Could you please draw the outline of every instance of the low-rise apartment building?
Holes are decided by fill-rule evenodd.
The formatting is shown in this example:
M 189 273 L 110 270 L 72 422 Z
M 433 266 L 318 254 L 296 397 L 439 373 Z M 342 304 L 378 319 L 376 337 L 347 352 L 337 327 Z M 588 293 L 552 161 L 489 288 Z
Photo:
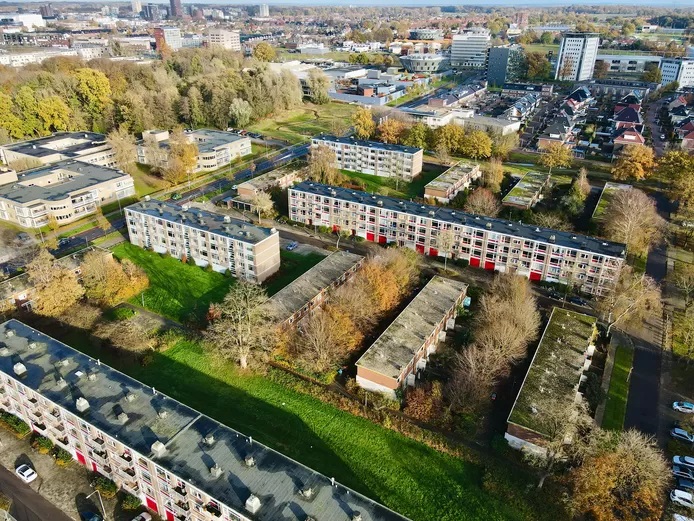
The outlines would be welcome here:
M 538 84 L 516 83 L 504 83 L 502 89 L 502 96 L 521 97 L 531 93 L 539 94 L 543 98 L 551 98 L 553 94 L 553 85 L 549 84 Z
M 91 132 L 58 132 L 53 135 L 12 143 L 0 145 L 0 160 L 7 165 L 13 165 L 14 169 L 21 170 L 51 164 L 66 160 L 75 160 L 108 167 L 117 167 L 114 153 L 108 144 L 105 135 Z
M 570 404 L 583 399 L 580 386 L 586 379 L 585 373 L 590 367 L 595 347 L 593 343 L 597 333 L 595 317 L 555 307 L 552 311 L 550 318 L 507 421 L 506 439 L 512 447 L 540 454 L 544 452 L 543 444 L 551 432 L 553 420 L 543 414 L 545 405 L 549 402 Z
M 332 290 L 347 282 L 363 265 L 364 257 L 345 251 L 337 251 L 328 256 L 270 298 L 270 300 L 274 315 L 281 327 L 297 323 L 310 314 L 324 303 Z
M 633 185 L 610 182 L 606 182 L 604 186 L 591 218 L 597 221 L 602 221 L 615 195 L 622 190 L 630 190 Z
M 518 208 L 524 210 L 534 207 L 542 198 L 542 193 L 549 184 L 551 177 L 549 174 L 532 171 L 526 173 L 502 200 L 502 205 Z
M 467 284 L 435 275 L 360 358 L 356 363 L 357 369 L 356 381 L 363 388 L 382 393 L 395 399 L 397 390 L 407 386 L 414 386 L 418 372 L 425 368 L 430 354 L 436 351 L 439 342 L 445 340 L 446 331 L 453 328 L 458 308 L 462 303 L 467 291 Z
M 229 50 L 239 52 L 241 51 L 240 34 L 238 31 L 231 31 L 219 28 L 210 28 L 205 35 L 205 42 L 208 47 L 220 47 Z
M 336 158 L 336 166 L 341 169 L 385 177 L 399 177 L 409 181 L 421 173 L 423 160 L 423 150 L 419 148 L 355 139 L 350 137 L 340 137 L 329 135 L 320 135 L 312 139 L 312 148 L 324 145 L 334 151 Z
M 299 179 L 300 171 L 290 168 L 278 168 L 237 185 L 237 195 L 229 197 L 224 200 L 229 208 L 237 208 L 242 210 L 253 211 L 255 207 L 253 202 L 255 197 L 261 192 L 269 192 L 272 188 L 286 189 L 291 186 Z
M 36 228 L 46 225 L 52 216 L 61 226 L 96 212 L 101 205 L 116 202 L 135 195 L 134 181 L 131 176 L 115 169 L 77 161 L 63 161 L 26 172 L 19 177 L 17 181 L 0 186 L 0 220 L 4 220 L 29 228 Z
M 278 271 L 280 265 L 279 244 L 279 234 L 276 229 L 260 227 L 219 214 L 146 198 L 146 200 L 127 207 L 125 213 L 130 243 L 143 248 L 150 248 L 159 253 L 167 253 L 174 257 L 182 259 L 193 259 L 198 266 L 211 265 L 216 272 L 229 272 L 237 278 L 260 283 Z
M 469 187 L 473 181 L 475 181 L 481 177 L 481 171 L 479 165 L 465 161 L 461 161 L 447 170 L 439 176 L 427 184 L 424 189 L 424 195 L 425 199 L 432 199 L 442 203 L 447 203 L 454 199 L 459 192 Z
M 142 383 L 16 320 L 0 323 L 0 408 L 21 418 L 35 431 L 47 437 L 82 465 L 111 479 L 125 491 L 138 497 L 148 510 L 169 521 L 276 521 L 280 519 L 315 520 L 407 521 L 404 517 L 323 475 L 220 423 Z
M 598 295 L 608 292 L 616 283 L 626 255 L 626 245 L 597 238 L 467 213 L 453 208 L 428 205 L 354 190 L 311 182 L 302 182 L 288 190 L 290 219 L 308 225 L 328 226 L 336 229 L 349 230 L 355 235 L 380 244 L 393 243 L 427 255 L 466 259 L 471 266 L 499 272 L 512 272 L 530 279 L 566 283 L 586 293 Z M 450 252 L 442 252 L 438 236 L 445 230 L 453 230 L 454 242 Z
M 250 155 L 252 151 L 250 138 L 234 133 L 208 129 L 199 129 L 185 133 L 189 141 L 196 144 L 198 151 L 195 172 L 216 170 L 231 163 L 235 159 Z M 170 133 L 167 131 L 151 130 L 143 132 L 143 138 L 137 145 L 138 162 L 145 164 L 151 164 L 152 158 L 148 157 L 148 146 L 154 143 L 168 155 Z

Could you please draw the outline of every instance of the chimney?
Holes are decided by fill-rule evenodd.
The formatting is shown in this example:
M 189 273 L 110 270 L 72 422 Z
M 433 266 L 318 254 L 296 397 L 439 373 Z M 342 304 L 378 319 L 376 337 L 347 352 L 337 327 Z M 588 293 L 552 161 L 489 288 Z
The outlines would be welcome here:
M 245 465 L 250 468 L 251 467 L 255 466 L 255 464 L 256 464 L 253 456 L 251 455 L 247 455 L 245 458 Z
M 128 393 L 126 396 L 126 401 L 129 402 L 133 402 L 136 398 L 135 394 L 131 393 Z
M 124 412 L 121 412 L 117 417 L 118 421 L 122 424 L 125 424 L 128 420 L 128 414 Z
M 165 446 L 162 442 L 158 441 L 157 441 L 152 444 L 151 449 L 151 450 L 153 457 L 160 457 L 164 455 L 166 451 L 166 447 Z
M 351 517 L 351 521 L 362 521 L 362 516 L 360 512 L 358 511 L 354 511 Z
M 3 343 L 0 343 L 0 356 L 8 356 L 9 354 L 9 350 L 7 346 Z
M 308 486 L 307 486 L 300 490 L 300 495 L 306 499 L 310 499 L 313 496 L 314 492 L 312 488 Z
M 213 467 L 210 468 L 210 474 L 215 478 L 219 478 L 222 474 L 223 473 L 222 469 L 219 465 L 215 463 Z
M 88 375 L 88 380 L 90 381 L 94 381 L 98 378 L 97 377 L 96 373 L 93 373 L 93 372 Z
M 215 440 L 214 436 L 212 433 L 208 433 L 205 437 L 204 440 L 205 444 L 209 446 L 211 446 L 214 444 Z
M 60 390 L 64 389 L 67 385 L 67 382 L 62 377 L 57 380 L 57 386 L 59 390 Z
M 158 412 L 158 417 L 162 419 L 163 419 L 167 418 L 168 414 L 166 410 L 162 410 Z
M 258 497 L 252 494 L 246 501 L 245 506 L 246 510 L 253 514 L 257 513 L 261 506 L 261 503 Z
M 76 408 L 78 412 L 82 413 L 87 411 L 90 407 L 89 402 L 83 397 L 81 397 L 76 400 Z
M 14 364 L 13 369 L 14 373 L 18 376 L 21 377 L 25 375 L 27 371 L 26 367 L 23 363 L 19 362 Z
M 145 202 L 149 202 L 151 199 L 152 198 L 148 195 L 147 194 L 144 198 Z

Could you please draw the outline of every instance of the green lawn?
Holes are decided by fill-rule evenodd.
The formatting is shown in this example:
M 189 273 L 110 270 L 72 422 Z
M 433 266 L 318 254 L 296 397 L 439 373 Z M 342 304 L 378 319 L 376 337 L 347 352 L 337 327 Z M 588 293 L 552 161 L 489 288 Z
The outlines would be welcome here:
M 220 302 L 236 279 L 214 272 L 208 272 L 199 267 L 187 265 L 172 257 L 163 257 L 156 253 L 144 250 L 127 242 L 113 248 L 114 256 L 120 259 L 127 258 L 144 269 L 150 280 L 150 287 L 141 294 L 134 298 L 133 302 L 141 305 L 144 297 L 144 307 L 179 322 L 185 322 L 191 319 L 198 320 L 203 319 L 211 302 Z
M 527 44 L 523 46 L 526 52 L 539 52 L 544 55 L 548 53 L 549 51 L 553 51 L 555 56 L 558 54 L 559 48 L 559 44 Z
M 280 271 L 267 280 L 263 284 L 269 296 L 272 296 L 319 262 L 324 259 L 324 255 L 313 253 L 303 254 L 292 251 L 287 251 L 281 248 L 280 252 L 281 264 Z
M 411 182 L 407 182 L 393 178 L 383 177 L 345 170 L 342 171 L 344 175 L 359 182 L 364 184 L 364 190 L 368 192 L 376 192 L 381 194 L 399 198 L 408 198 L 423 197 L 424 191 L 424 186 L 444 172 L 446 168 L 441 166 L 428 163 L 425 163 L 421 174 Z
M 300 108 L 278 114 L 271 118 L 267 118 L 248 127 L 248 130 L 261 133 L 266 136 L 288 141 L 292 143 L 299 143 L 307 141 L 316 134 L 332 132 L 332 122 L 338 122 L 343 124 L 348 128 L 351 124 L 351 117 L 357 108 L 353 105 L 332 102 L 324 105 L 315 105 L 307 104 Z
M 632 367 L 633 357 L 633 349 L 627 346 L 619 345 L 616 350 L 614 367 L 613 367 L 602 426 L 603 428 L 611 430 L 622 430 L 625 416 L 629 389 L 628 377 Z
M 132 175 L 134 182 L 136 193 L 139 197 L 144 197 L 144 196 L 163 189 L 167 187 L 169 184 L 160 177 L 150 174 L 150 167 L 147 165 L 136 163 Z

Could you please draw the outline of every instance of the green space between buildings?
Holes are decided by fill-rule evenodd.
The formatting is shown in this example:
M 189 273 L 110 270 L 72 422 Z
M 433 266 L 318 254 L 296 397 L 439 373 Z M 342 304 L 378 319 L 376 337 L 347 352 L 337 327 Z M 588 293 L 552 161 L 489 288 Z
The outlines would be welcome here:
M 621 344 L 616 348 L 615 359 L 610 382 L 602 425 L 603 429 L 616 430 L 622 430 L 625 416 L 629 390 L 629 377 L 632 367 L 634 353 L 632 348 Z

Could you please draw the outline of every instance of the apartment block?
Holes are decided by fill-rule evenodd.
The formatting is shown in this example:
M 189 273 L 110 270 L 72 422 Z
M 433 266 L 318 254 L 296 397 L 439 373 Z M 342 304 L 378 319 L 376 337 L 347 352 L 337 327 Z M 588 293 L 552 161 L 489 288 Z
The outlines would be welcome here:
M 228 208 L 235 208 L 248 211 L 255 211 L 254 199 L 260 192 L 268 192 L 274 188 L 278 188 L 282 190 L 286 189 L 291 186 L 299 179 L 300 171 L 288 168 L 279 168 L 246 181 L 238 185 L 236 191 L 236 196 L 232 196 L 224 199 Z
M 585 293 L 599 295 L 607 293 L 616 283 L 626 255 L 626 245 L 596 238 L 509 221 L 466 213 L 456 209 L 429 205 L 311 182 L 302 182 L 288 190 L 290 219 L 308 225 L 317 225 L 349 230 L 355 235 L 380 244 L 392 243 L 413 249 L 422 254 L 468 260 L 471 266 L 493 271 L 510 272 L 536 280 L 566 283 Z M 454 235 L 454 243 L 450 252 L 440 251 L 439 234 L 450 229 Z
M 407 180 L 411 180 L 422 172 L 423 150 L 419 148 L 354 139 L 350 137 L 340 137 L 329 135 L 322 135 L 312 138 L 312 147 L 323 145 L 327 146 L 335 152 L 337 168 L 384 177 L 399 177 Z
M 50 217 L 54 217 L 59 224 L 64 225 L 96 212 L 101 205 L 116 202 L 135 195 L 134 181 L 130 175 L 114 169 L 78 161 L 63 161 L 26 172 L 15 182 L 11 182 L 0 186 L 0 220 L 4 220 L 29 228 L 37 228 L 47 224 Z
M 688 58 L 663 58 L 660 65 L 662 76 L 661 85 L 664 86 L 675 81 L 679 83 L 680 88 L 694 86 L 694 59 Z
M 489 85 L 496 87 L 502 87 L 505 83 L 517 81 L 521 78 L 524 71 L 525 65 L 524 61 L 525 53 L 521 45 L 507 45 L 505 46 L 498 46 L 489 48 L 488 54 L 487 73 L 487 80 Z
M 558 56 L 555 78 L 565 81 L 584 81 L 592 78 L 595 64 L 597 57 L 600 39 L 598 33 L 565 33 L 562 39 Z
M 174 51 L 181 49 L 183 45 L 181 32 L 178 27 L 158 27 L 154 29 L 153 34 L 156 44 L 156 50 L 161 51 L 165 44 L 169 48 Z
M 288 326 L 300 321 L 322 305 L 327 299 L 330 292 L 350 280 L 355 273 L 362 267 L 364 260 L 363 256 L 344 251 L 337 251 L 328 256 L 274 295 L 270 300 L 276 318 L 281 326 Z
M 417 378 L 417 373 L 425 368 L 430 355 L 436 351 L 439 342 L 445 340 L 446 331 L 453 328 L 458 309 L 466 295 L 467 284 L 438 276 L 434 276 L 362 356 L 356 363 L 357 369 L 356 382 L 363 388 L 382 393 L 395 398 L 395 391 L 406 386 L 414 386 Z
M 113 151 L 106 141 L 106 135 L 90 132 L 57 132 L 52 135 L 8 144 L 0 145 L 0 160 L 7 165 L 18 165 L 14 168 L 19 170 L 51 164 L 66 160 L 75 160 L 102 166 L 114 168 L 117 166 Z
M 195 143 L 198 148 L 198 154 L 196 163 L 195 172 L 216 170 L 227 165 L 234 160 L 252 154 L 251 138 L 234 133 L 208 129 L 198 129 L 186 133 L 189 142 Z M 148 157 L 148 146 L 153 143 L 158 145 L 164 156 L 168 155 L 170 133 L 165 130 L 148 130 L 143 133 L 143 138 L 137 145 L 138 162 L 149 165 L 152 161 L 152 157 Z
M 214 270 L 218 272 L 230 271 L 232 275 L 238 278 L 260 283 L 278 271 L 280 265 L 279 244 L 279 234 L 276 229 L 256 226 L 218 214 L 146 198 L 146 200 L 127 207 L 125 213 L 130 242 L 135 245 L 144 248 L 150 248 L 159 253 L 167 253 L 174 257 L 192 259 L 200 266 L 211 264 Z
M 441 203 L 447 203 L 454 199 L 459 192 L 469 187 L 472 182 L 480 178 L 482 174 L 479 165 L 465 161 L 461 161 L 447 170 L 439 176 L 427 184 L 424 189 L 424 195 L 425 199 L 433 199 Z
M 508 419 L 505 437 L 511 447 L 540 454 L 545 451 L 544 445 L 547 438 L 551 436 L 551 420 L 546 421 L 544 417 L 544 406 L 549 402 L 570 404 L 583 399 L 581 386 L 586 380 L 585 374 L 590 367 L 595 348 L 594 341 L 597 333 L 595 317 L 555 307 L 552 312 Z
M 491 44 L 491 34 L 487 29 L 481 28 L 471 28 L 463 31 L 462 33 L 453 35 L 451 47 L 451 65 L 455 67 L 478 69 L 485 68 L 487 61 L 488 50 Z
M 169 521 L 263 521 L 320 519 L 354 521 L 407 521 L 402 516 L 323 475 L 220 423 L 142 383 L 16 320 L 0 323 L 0 408 L 21 418 L 35 431 L 49 438 L 82 465 L 111 479 L 120 487 L 139 498 L 149 511 Z
M 238 31 L 231 31 L 223 29 L 209 29 L 206 34 L 205 41 L 209 47 L 221 47 L 225 49 L 239 52 L 241 51 L 240 34 Z
M 527 210 L 535 206 L 542 198 L 542 194 L 550 182 L 551 176 L 545 173 L 532 171 L 526 173 L 502 200 L 502 205 L 518 208 L 523 210 Z

